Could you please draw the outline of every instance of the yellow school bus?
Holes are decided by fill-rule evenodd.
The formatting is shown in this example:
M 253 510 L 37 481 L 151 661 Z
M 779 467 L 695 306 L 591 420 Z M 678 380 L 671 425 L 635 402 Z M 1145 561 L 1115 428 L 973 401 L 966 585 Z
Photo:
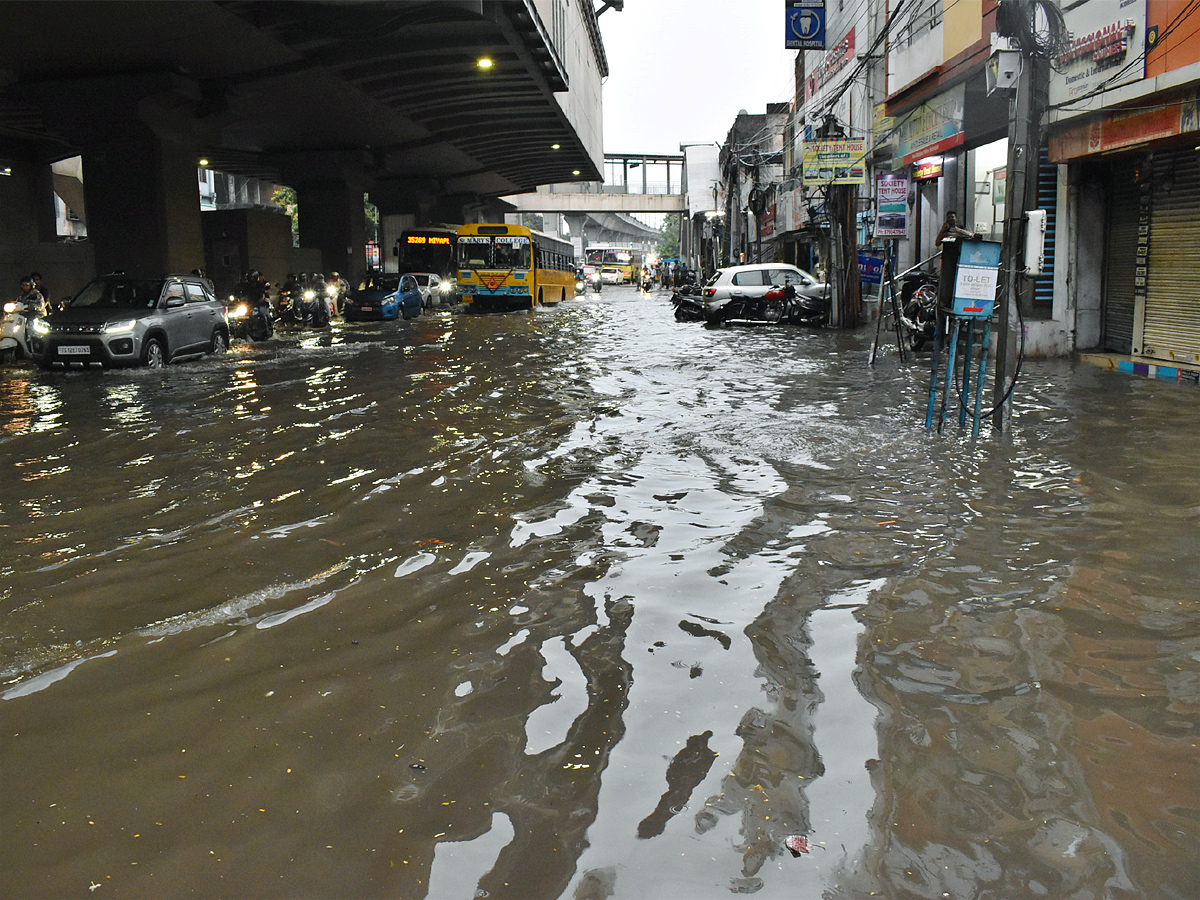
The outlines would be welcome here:
M 459 227 L 457 232 L 458 288 L 463 304 L 476 310 L 502 310 L 529 309 L 541 305 L 553 305 L 574 296 L 575 288 L 574 250 L 571 244 L 519 225 L 477 223 Z
M 622 283 L 632 283 L 640 281 L 640 274 L 645 262 L 643 252 L 630 246 L 604 245 L 590 245 L 586 251 L 587 262 L 599 268 L 615 268 L 620 271 Z

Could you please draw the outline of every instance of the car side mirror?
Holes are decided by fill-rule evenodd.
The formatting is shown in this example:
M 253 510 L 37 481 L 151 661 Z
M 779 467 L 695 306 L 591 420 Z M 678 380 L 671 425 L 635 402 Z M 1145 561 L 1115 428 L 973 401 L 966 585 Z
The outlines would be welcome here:
M 166 306 L 167 309 L 173 309 L 183 307 L 186 302 L 183 296 L 177 295 L 171 295 L 167 297 Z

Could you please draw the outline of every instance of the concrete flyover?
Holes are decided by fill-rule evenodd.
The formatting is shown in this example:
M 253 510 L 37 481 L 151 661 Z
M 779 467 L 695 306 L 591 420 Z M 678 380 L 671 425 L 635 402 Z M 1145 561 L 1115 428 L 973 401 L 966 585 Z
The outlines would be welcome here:
M 341 2 L 20 2 L 4 2 L 6 33 L 24 36 L 7 47 L 0 86 L 0 169 L 11 173 L 0 185 L 0 281 L 11 281 L 22 267 L 70 265 L 54 231 L 54 163 L 82 156 L 81 207 L 85 207 L 91 269 L 156 272 L 204 267 L 209 252 L 199 210 L 196 163 L 203 158 L 218 171 L 262 178 L 297 189 L 302 246 L 318 250 L 325 268 L 354 274 L 364 269 L 364 191 L 384 214 L 411 215 L 419 221 L 466 221 L 504 209 L 494 198 L 554 182 L 601 179 L 600 82 L 609 72 L 592 4 L 571 4 L 566 14 L 555 0 L 348 0 Z

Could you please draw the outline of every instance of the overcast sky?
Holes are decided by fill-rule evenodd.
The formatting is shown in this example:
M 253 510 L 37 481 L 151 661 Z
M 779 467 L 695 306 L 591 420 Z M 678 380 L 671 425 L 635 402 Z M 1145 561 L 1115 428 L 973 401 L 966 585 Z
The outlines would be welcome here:
M 598 19 L 611 72 L 603 88 L 605 153 L 678 153 L 681 143 L 722 142 L 740 109 L 763 114 L 767 103 L 791 100 L 794 52 L 785 49 L 785 6 L 782 0 L 626 0 L 623 12 L 608 9 Z M 592 0 L 597 8 L 603 0 Z

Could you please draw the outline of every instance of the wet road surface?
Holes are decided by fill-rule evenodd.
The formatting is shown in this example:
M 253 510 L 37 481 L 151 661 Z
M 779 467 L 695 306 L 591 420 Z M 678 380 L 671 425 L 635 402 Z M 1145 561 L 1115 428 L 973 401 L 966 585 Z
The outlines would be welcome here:
M 1200 898 L 1200 541 L 1200 427 L 1194 388 L 1126 378 L 1064 361 L 1027 363 L 1010 431 L 970 441 L 923 430 L 926 370 L 886 355 L 868 368 L 869 334 L 797 329 L 710 330 L 673 320 L 665 296 L 609 287 L 599 296 L 528 314 L 472 316 L 443 312 L 410 322 L 334 327 L 153 371 L 0 372 L 0 444 L 8 467 L 0 499 L 0 767 L 0 898 L 714 898 L 743 893 L 774 898 Z

